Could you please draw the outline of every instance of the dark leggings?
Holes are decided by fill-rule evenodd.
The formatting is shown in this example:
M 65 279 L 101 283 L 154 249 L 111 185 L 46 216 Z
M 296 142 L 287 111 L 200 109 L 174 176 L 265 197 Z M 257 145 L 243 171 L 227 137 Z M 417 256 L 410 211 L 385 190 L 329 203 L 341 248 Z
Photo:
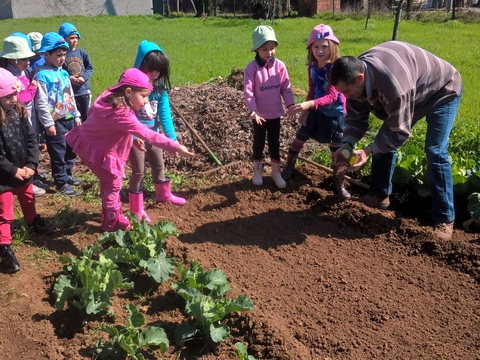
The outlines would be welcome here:
M 267 137 L 268 143 L 269 152 L 272 160 L 280 161 L 280 153 L 279 149 L 280 145 L 279 139 L 280 135 L 280 118 L 275 119 L 268 119 L 261 124 L 257 124 L 256 121 L 253 121 L 253 130 L 254 134 L 253 149 L 253 161 L 259 161 L 263 159 L 263 152 L 265 145 L 265 140 Z

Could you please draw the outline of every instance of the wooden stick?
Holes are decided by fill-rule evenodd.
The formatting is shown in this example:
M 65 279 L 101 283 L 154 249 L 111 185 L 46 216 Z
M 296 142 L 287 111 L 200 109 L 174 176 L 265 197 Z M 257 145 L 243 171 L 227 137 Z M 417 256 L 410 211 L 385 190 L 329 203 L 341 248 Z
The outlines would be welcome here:
M 222 169 L 223 169 L 237 165 L 238 165 L 244 162 L 245 161 L 240 160 L 238 161 L 234 161 L 234 162 L 222 165 L 222 168 L 220 168 L 216 167 L 206 171 L 200 173 L 198 174 L 204 175 L 204 176 L 219 170 Z
M 222 164 L 221 163 L 210 149 L 200 136 L 196 130 L 185 118 L 180 112 L 173 104 L 170 100 L 170 104 L 172 108 L 179 116 L 186 125 L 190 130 L 197 138 L 203 146 L 208 152 L 209 154 L 218 165 L 222 166 Z
M 333 170 L 323 165 L 317 163 L 304 157 L 298 155 L 298 159 L 330 173 L 333 173 Z M 370 189 L 368 185 L 360 181 L 353 179 L 350 177 L 346 175 L 345 178 L 349 183 L 353 184 L 366 189 Z M 288 150 L 280 149 L 281 152 L 286 153 L 288 154 Z

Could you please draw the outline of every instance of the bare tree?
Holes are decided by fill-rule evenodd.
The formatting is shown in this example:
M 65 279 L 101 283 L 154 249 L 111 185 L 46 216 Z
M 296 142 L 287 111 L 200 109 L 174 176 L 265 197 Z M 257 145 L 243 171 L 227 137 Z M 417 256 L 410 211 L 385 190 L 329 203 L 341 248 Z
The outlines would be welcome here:
M 253 12 L 257 17 L 271 20 L 273 22 L 275 18 L 279 16 L 281 12 L 283 4 L 283 0 L 247 0 L 246 4 L 253 10 Z
M 394 23 L 394 27 L 393 31 L 392 40 L 397 40 L 398 36 L 398 27 L 401 20 L 400 21 L 401 17 L 402 7 L 404 0 L 397 0 L 399 1 L 394 1 L 394 3 L 396 6 L 395 16 Z

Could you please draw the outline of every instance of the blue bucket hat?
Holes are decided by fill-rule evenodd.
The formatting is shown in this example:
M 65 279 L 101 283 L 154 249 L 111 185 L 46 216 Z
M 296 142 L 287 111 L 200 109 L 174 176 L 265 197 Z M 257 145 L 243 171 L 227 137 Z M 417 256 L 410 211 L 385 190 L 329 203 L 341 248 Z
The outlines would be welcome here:
M 69 46 L 68 44 L 62 36 L 55 32 L 48 32 L 43 36 L 40 49 L 38 51 L 39 53 L 43 53 L 56 49 L 60 47 L 66 47 L 68 51 L 69 50 Z
M 21 37 L 26 39 L 28 44 L 31 51 L 33 51 L 32 44 L 31 40 L 29 36 L 23 33 L 19 32 L 15 32 L 11 34 L 10 35 L 10 36 L 14 36 Z
M 64 38 L 71 35 L 77 35 L 79 40 L 82 37 L 73 24 L 67 22 L 60 25 L 58 33 Z

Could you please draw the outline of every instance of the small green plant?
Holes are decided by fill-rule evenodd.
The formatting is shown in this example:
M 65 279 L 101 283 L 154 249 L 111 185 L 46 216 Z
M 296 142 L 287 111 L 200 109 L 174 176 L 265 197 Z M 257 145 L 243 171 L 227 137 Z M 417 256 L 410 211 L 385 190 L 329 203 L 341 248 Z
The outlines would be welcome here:
M 62 274 L 58 277 L 54 286 L 54 293 L 56 296 L 55 308 L 62 311 L 66 302 L 71 307 L 82 310 L 85 310 L 87 314 L 96 314 L 104 312 L 113 316 L 113 310 L 110 309 L 111 304 L 110 299 L 114 294 L 115 289 L 128 290 L 134 287 L 133 283 L 126 282 L 123 277 L 120 271 L 116 269 L 117 265 L 113 262 L 102 259 L 98 261 L 92 259 L 92 256 L 103 248 L 98 245 L 91 245 L 84 248 L 79 254 L 77 258 L 65 256 L 60 256 L 59 260 L 64 265 Z
M 178 269 L 180 276 L 180 281 L 172 284 L 172 287 L 186 300 L 185 313 L 190 316 L 193 316 L 196 320 L 195 324 L 187 323 L 182 323 L 175 330 L 175 340 L 178 345 L 183 345 L 186 341 L 191 340 L 198 335 L 202 337 L 208 342 L 212 342 L 217 343 L 226 339 L 229 335 L 230 330 L 229 327 L 221 322 L 228 314 L 235 312 L 249 311 L 254 309 L 252 301 L 248 297 L 241 295 L 236 299 L 233 300 L 225 298 L 225 294 L 229 291 L 228 282 L 225 274 L 222 270 L 214 269 L 204 272 L 200 264 L 196 260 L 191 260 L 191 269 L 185 268 L 179 262 Z
M 82 195 L 85 201 L 90 203 L 100 203 L 101 201 L 99 187 L 99 182 L 97 178 L 92 172 L 88 171 L 81 174 L 80 179 L 84 182 Z
M 164 330 L 162 328 L 153 326 L 140 330 L 145 323 L 144 315 L 132 304 L 127 305 L 128 314 L 126 326 L 111 326 L 107 324 L 100 324 L 99 330 L 107 333 L 109 337 L 109 341 L 99 340 L 96 345 L 98 354 L 100 359 L 124 359 L 126 355 L 129 358 L 137 360 L 145 360 L 141 350 L 150 347 L 160 347 L 162 354 L 169 348 L 169 342 Z
M 23 220 L 21 221 L 15 221 L 12 225 L 11 229 L 12 239 L 12 246 L 15 250 L 20 243 L 32 243 L 30 239 L 31 235 L 31 233 L 25 221 Z
M 236 344 L 235 342 L 235 347 L 240 360 L 257 360 L 254 356 L 250 355 L 248 355 L 247 348 L 242 342 L 237 342 Z
M 159 222 L 149 226 L 144 218 L 141 222 L 132 215 L 131 220 L 132 228 L 127 232 L 119 230 L 113 233 L 105 233 L 97 240 L 101 244 L 113 244 L 99 254 L 101 260 L 110 261 L 116 264 L 121 264 L 129 271 L 130 275 L 144 271 L 158 283 L 168 280 L 174 272 L 175 266 L 174 258 L 168 258 L 164 249 L 165 239 L 170 235 L 178 236 L 179 233 L 172 223 L 168 222 Z

